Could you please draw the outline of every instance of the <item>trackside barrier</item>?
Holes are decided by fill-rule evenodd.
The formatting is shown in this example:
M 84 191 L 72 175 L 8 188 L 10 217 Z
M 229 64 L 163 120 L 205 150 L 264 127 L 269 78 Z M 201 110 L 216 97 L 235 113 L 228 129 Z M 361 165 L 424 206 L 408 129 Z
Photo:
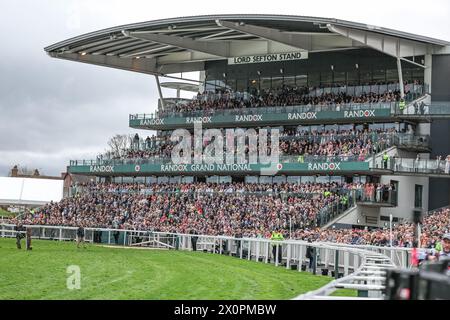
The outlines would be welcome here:
M 336 279 L 317 294 L 308 294 L 296 298 L 299 299 L 308 299 L 314 296 L 320 297 L 324 294 L 329 294 L 341 286 L 355 289 L 375 292 L 375 297 L 381 297 L 381 291 L 384 287 L 380 276 L 383 272 L 383 267 L 404 267 L 408 262 L 408 251 L 401 248 L 386 248 L 367 246 L 357 246 L 318 242 L 310 243 L 298 240 L 274 241 L 261 238 L 239 238 L 224 236 L 213 236 L 116 229 L 98 228 L 85 228 L 85 238 L 86 242 L 123 246 L 143 246 L 183 250 L 192 250 L 195 245 L 197 250 L 217 254 L 222 254 L 265 263 L 270 263 L 300 272 L 308 270 L 316 272 L 321 269 L 323 275 L 332 274 Z M 72 241 L 76 239 L 76 227 L 33 225 L 24 225 L 32 230 L 32 238 L 37 239 L 64 241 Z M 0 237 L 15 237 L 15 225 L 0 223 Z M 313 248 L 313 258 L 306 258 L 307 247 Z

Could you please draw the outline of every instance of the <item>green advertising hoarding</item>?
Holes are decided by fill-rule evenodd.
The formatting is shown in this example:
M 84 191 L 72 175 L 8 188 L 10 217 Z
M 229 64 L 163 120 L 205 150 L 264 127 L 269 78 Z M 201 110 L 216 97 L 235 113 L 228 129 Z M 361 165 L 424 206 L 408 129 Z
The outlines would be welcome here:
M 171 117 L 157 118 L 135 119 L 129 119 L 129 127 L 145 129 L 157 129 L 180 128 L 193 127 L 194 122 L 201 122 L 204 127 L 213 127 L 218 125 L 222 126 L 237 127 L 247 125 L 262 125 L 274 123 L 283 124 L 295 124 L 310 123 L 333 120 L 347 120 L 351 121 L 381 118 L 386 118 L 390 117 L 390 109 L 365 109 L 349 111 L 321 111 L 299 112 L 268 113 L 241 115 L 223 115 L 195 117 Z
M 320 162 L 298 163 L 282 163 L 269 165 L 259 164 L 129 164 L 107 165 L 91 165 L 69 166 L 69 173 L 81 174 L 98 175 L 104 176 L 108 175 L 168 175 L 173 174 L 177 175 L 194 174 L 204 174 L 217 173 L 224 174 L 243 173 L 269 175 L 282 174 L 288 173 L 293 174 L 309 174 L 317 172 L 322 173 L 351 172 L 358 172 L 369 171 L 369 162 L 337 162 Z

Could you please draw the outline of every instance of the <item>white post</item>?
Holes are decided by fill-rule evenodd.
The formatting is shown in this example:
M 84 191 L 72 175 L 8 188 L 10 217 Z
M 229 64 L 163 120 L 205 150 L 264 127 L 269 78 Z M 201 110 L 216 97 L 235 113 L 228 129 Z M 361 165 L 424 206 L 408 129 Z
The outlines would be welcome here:
M 299 260 L 298 271 L 300 272 L 302 271 L 301 268 L 303 261 L 303 245 L 299 245 Z
M 62 228 L 60 228 L 59 231 L 59 241 L 62 241 Z
M 268 263 L 268 259 L 269 249 L 270 243 L 268 242 L 266 242 L 266 248 L 265 252 L 266 250 L 265 259 L 265 263 Z
M 256 257 L 255 255 L 256 262 L 259 262 L 259 260 L 260 243 L 259 239 L 256 243 Z
M 290 268 L 291 252 L 291 246 L 289 243 L 287 246 L 287 259 L 286 268 L 288 269 Z
M 390 247 L 392 247 L 393 243 L 392 225 L 393 217 L 391 213 L 389 217 L 390 219 Z
M 354 254 L 354 269 L 352 270 L 356 271 L 358 269 L 359 265 L 359 258 L 358 254 Z
M 108 232 L 108 244 L 110 244 L 111 233 L 109 229 Z
M 280 246 L 276 245 L 275 256 L 275 266 L 278 266 L 279 260 L 278 262 L 278 257 L 279 247 Z
M 240 246 L 240 259 L 242 259 L 243 251 L 243 240 L 241 239 L 239 240 Z
M 220 237 L 219 242 L 219 252 L 222 256 L 222 240 Z
M 248 260 L 251 260 L 251 250 L 252 242 L 250 241 L 248 241 Z
M 344 276 L 347 276 L 348 275 L 349 261 L 349 253 L 346 251 L 344 251 Z

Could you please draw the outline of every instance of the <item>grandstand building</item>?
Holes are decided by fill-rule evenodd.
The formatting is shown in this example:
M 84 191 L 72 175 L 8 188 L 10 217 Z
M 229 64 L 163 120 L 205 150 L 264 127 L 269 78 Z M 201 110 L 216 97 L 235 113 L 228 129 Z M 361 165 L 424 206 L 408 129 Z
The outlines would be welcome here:
M 157 130 L 158 141 L 170 136 L 175 129 L 185 129 L 193 133 L 195 122 L 201 122 L 203 128 L 278 128 L 282 133 L 281 142 L 287 150 L 280 158 L 275 176 L 261 174 L 262 165 L 257 163 L 242 165 L 172 165 L 170 158 L 159 155 L 145 158 L 74 160 L 70 162 L 69 173 L 96 177 L 100 181 L 157 183 L 162 182 L 203 182 L 288 183 L 332 181 L 343 182 L 376 182 L 394 186 L 389 195 L 370 199 L 357 199 L 355 206 L 321 221 L 321 226 L 357 226 L 384 227 L 392 214 L 394 223 L 413 220 L 414 212 L 424 212 L 450 204 L 450 131 L 450 92 L 447 81 L 450 76 L 450 42 L 369 25 L 333 19 L 293 16 L 263 15 L 217 15 L 167 19 L 120 26 L 85 34 L 44 48 L 51 57 L 137 72 L 155 76 L 160 97 L 154 114 L 129 114 L 129 127 L 141 130 Z M 332 155 L 290 151 L 290 141 L 300 137 L 310 146 L 353 140 L 355 131 L 368 133 L 361 139 L 370 141 L 369 152 Z M 159 78 L 194 71 L 201 73 L 199 83 L 173 82 L 160 83 Z M 153 141 L 139 140 L 132 146 L 137 151 L 155 147 Z M 177 90 L 176 97 L 163 97 L 161 87 Z M 180 98 L 180 91 L 193 92 L 193 100 Z M 316 137 L 317 131 L 334 133 Z

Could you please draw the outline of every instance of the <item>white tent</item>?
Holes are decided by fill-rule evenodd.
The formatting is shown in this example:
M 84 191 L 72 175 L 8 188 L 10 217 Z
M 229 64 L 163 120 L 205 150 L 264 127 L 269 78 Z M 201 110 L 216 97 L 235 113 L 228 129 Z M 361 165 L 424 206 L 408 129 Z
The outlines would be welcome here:
M 61 200 L 63 196 L 63 188 L 64 180 L 45 179 L 22 178 L 6 177 L 0 177 L 0 204 L 19 205 L 43 205 L 51 201 L 57 202 Z

